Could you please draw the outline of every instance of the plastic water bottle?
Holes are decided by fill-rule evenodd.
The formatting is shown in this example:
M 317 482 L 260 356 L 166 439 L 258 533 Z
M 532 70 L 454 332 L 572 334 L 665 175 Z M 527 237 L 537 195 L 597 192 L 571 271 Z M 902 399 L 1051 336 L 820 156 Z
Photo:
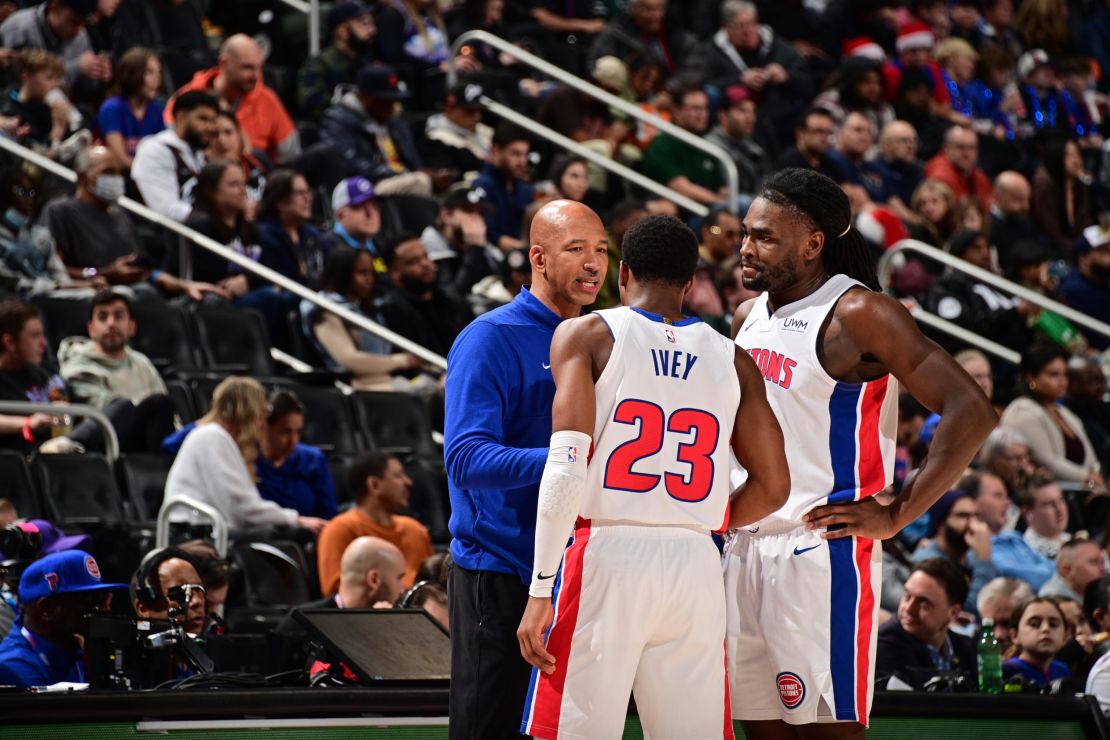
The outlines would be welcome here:
M 1002 692 L 1002 676 L 1000 648 L 993 631 L 994 620 L 990 618 L 984 618 L 977 647 L 979 692 L 997 694 Z

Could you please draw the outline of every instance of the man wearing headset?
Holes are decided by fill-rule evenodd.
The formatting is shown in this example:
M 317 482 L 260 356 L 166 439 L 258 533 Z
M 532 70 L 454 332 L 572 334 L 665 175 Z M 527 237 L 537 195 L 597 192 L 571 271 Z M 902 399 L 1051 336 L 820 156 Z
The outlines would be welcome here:
M 178 548 L 169 547 L 149 554 L 134 575 L 130 585 L 132 603 L 137 614 L 147 619 L 167 619 L 180 623 L 188 634 L 196 636 L 205 634 L 208 615 L 206 592 L 201 579 L 197 562 L 193 556 Z

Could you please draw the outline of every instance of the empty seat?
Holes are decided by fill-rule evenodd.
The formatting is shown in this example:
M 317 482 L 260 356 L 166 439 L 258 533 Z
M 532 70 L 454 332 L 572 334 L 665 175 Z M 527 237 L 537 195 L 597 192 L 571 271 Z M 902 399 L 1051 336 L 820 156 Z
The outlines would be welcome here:
M 132 347 L 146 355 L 161 373 L 186 370 L 194 370 L 201 366 L 201 359 L 188 315 L 181 307 L 154 301 L 136 302 L 133 306 L 137 328 L 136 335 L 131 342 Z
M 56 351 L 63 338 L 71 336 L 87 337 L 87 327 L 91 302 L 90 298 L 66 298 L 39 294 L 32 297 L 32 302 L 41 312 L 45 330 L 51 347 Z
M 319 447 L 326 452 L 332 452 L 344 455 L 354 455 L 367 449 L 368 445 L 360 433 L 354 412 L 348 397 L 335 388 L 300 386 L 292 389 L 306 409 L 306 413 L 302 438 L 305 443 Z
M 361 426 L 375 447 L 390 448 L 407 451 L 424 460 L 442 462 L 442 451 L 438 449 L 432 438 L 432 427 L 427 407 L 421 399 L 409 394 L 393 392 L 358 392 L 351 396 Z
M 0 498 L 6 498 L 11 501 L 19 517 L 24 518 L 44 518 L 45 512 L 39 491 L 23 455 L 19 451 L 2 449 L 0 453 L 0 480 L 3 484 L 0 488 Z
M 351 458 L 346 456 L 333 455 L 328 457 L 328 465 L 334 486 L 338 509 L 343 510 L 355 500 L 347 480 Z
M 233 548 L 231 559 L 238 567 L 242 576 L 243 585 L 242 598 L 245 605 L 252 608 L 267 607 L 277 607 L 286 608 L 305 603 L 311 598 L 311 592 L 306 562 L 303 554 L 295 543 L 275 541 L 241 543 Z
M 251 374 L 255 376 L 273 374 L 273 365 L 269 351 L 271 344 L 263 316 L 254 310 L 233 308 L 200 308 L 194 314 L 198 341 L 211 369 L 217 371 Z
M 182 380 L 170 380 L 166 382 L 168 394 L 173 405 L 175 413 L 184 424 L 196 419 L 199 415 L 198 408 L 191 385 L 187 382 Z
M 99 453 L 59 455 L 36 455 L 34 466 L 38 474 L 47 510 L 53 521 L 62 525 L 72 525 L 89 529 L 119 524 L 125 521 L 126 515 L 124 504 L 112 470 L 106 459 Z
M 172 463 L 172 457 L 162 454 L 135 454 L 121 455 L 117 463 L 117 470 L 120 484 L 136 519 L 143 521 L 153 521 L 157 516 L 162 504 L 166 480 Z
M 204 415 L 210 410 L 212 396 L 215 389 L 226 377 L 209 373 L 190 377 L 188 383 L 191 390 L 192 402 L 196 412 L 196 419 Z M 279 387 L 294 390 L 298 387 L 296 383 L 289 379 L 277 377 L 256 377 L 268 394 Z
M 450 514 L 450 504 L 446 473 L 442 466 L 417 459 L 408 459 L 405 464 L 406 471 L 413 481 L 408 512 L 426 526 L 433 542 L 437 544 L 445 544 L 450 541 L 448 522 Z

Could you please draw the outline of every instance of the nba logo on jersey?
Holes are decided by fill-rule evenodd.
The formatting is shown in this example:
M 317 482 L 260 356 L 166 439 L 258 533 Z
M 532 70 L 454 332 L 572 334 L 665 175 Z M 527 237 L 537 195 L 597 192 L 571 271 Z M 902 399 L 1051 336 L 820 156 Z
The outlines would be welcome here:
M 567 462 L 574 463 L 577 461 L 577 447 L 572 446 L 568 448 L 567 455 Z
M 777 675 L 777 685 L 780 698 L 784 706 L 788 709 L 794 709 L 801 705 L 805 697 L 805 687 L 799 676 L 790 672 L 784 672 Z
M 664 330 L 664 332 L 668 342 L 672 343 L 676 343 L 677 339 L 675 334 L 673 330 L 668 328 Z

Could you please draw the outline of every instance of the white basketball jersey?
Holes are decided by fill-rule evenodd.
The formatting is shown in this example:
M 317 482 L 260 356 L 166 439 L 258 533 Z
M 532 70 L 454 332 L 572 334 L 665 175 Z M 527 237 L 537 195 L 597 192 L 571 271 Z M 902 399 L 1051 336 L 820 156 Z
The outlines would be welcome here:
M 834 275 L 817 291 L 772 313 L 766 292 L 757 298 L 735 341 L 750 354 L 764 376 L 768 400 L 783 430 L 792 488 L 786 505 L 761 524 L 765 525 L 799 521 L 804 514 L 818 505 L 856 500 L 876 494 L 892 481 L 896 442 L 898 382 L 889 375 L 864 383 L 844 383 L 830 377 L 821 364 L 816 346 L 822 325 L 843 293 L 861 283 L 843 275 Z
M 607 365 L 596 383 L 596 418 L 586 497 L 580 514 L 587 519 L 684 526 L 713 531 L 724 528 L 730 490 L 728 481 L 732 434 L 740 398 L 740 386 L 735 370 L 735 347 L 731 342 L 695 317 L 671 324 L 660 316 L 635 308 L 624 307 L 594 312 L 609 328 L 615 342 Z

